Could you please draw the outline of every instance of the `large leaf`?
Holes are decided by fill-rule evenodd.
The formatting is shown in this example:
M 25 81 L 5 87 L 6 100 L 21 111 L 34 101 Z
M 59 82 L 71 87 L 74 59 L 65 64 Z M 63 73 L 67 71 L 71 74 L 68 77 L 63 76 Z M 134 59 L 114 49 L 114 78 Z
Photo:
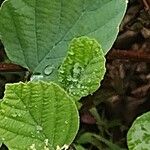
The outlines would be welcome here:
M 100 46 L 94 39 L 90 39 L 86 37 L 82 37 L 80 38 L 75 38 L 71 43 L 69 48 L 67 57 L 66 58 L 62 64 L 59 70 L 59 79 L 62 86 L 69 94 L 73 96 L 75 100 L 79 100 L 81 97 L 86 96 L 93 93 L 94 92 L 98 89 L 100 85 L 100 81 L 102 80 L 105 73 L 105 60 L 103 52 Z
M 56 148 L 68 145 L 72 142 L 77 132 L 78 128 L 78 113 L 76 107 L 74 103 L 71 99 L 66 93 L 66 92 L 57 85 L 53 83 L 46 83 L 42 82 L 34 83 L 28 82 L 30 83 L 19 83 L 11 85 L 7 85 L 4 99 L 1 103 L 0 116 L 0 139 L 12 150 L 43 150 L 55 150 Z
M 149 150 L 150 148 L 150 111 L 146 113 L 136 119 L 128 132 L 127 138 L 128 140 L 128 144 L 129 150 Z
M 113 43 L 117 35 L 119 29 L 119 25 L 122 19 L 125 12 L 126 6 L 126 0 L 61 0 L 8 0 L 4 2 L 0 12 L 0 34 L 8 56 L 12 62 L 19 64 L 24 67 L 28 68 L 34 73 L 39 73 L 45 76 L 55 76 L 55 72 L 61 63 L 63 59 L 66 55 L 67 46 L 69 41 L 76 37 L 84 35 L 97 39 L 102 45 L 102 47 L 105 53 L 109 50 Z

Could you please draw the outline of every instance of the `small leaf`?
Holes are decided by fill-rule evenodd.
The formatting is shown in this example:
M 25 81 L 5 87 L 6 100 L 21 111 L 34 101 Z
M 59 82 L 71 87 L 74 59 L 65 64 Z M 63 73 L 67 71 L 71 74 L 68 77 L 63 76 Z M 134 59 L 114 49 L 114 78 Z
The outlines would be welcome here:
M 150 111 L 146 113 L 136 119 L 131 127 L 128 132 L 127 137 L 129 150 L 149 150 L 150 148 Z
M 90 39 L 86 37 L 82 37 L 80 38 L 76 38 L 71 42 L 66 59 L 64 61 L 59 70 L 59 80 L 62 86 L 69 94 L 73 96 L 75 100 L 79 100 L 81 97 L 86 96 L 93 93 L 94 92 L 98 89 L 100 85 L 100 81 L 102 80 L 105 73 L 105 60 L 104 55 L 100 46 L 94 39 Z
M 12 62 L 20 65 L 28 69 L 35 74 L 39 73 L 47 79 L 54 79 L 57 74 L 58 67 L 60 66 L 62 61 L 66 56 L 68 44 L 73 38 L 83 36 L 87 36 L 95 39 L 101 43 L 103 49 L 105 54 L 106 54 L 111 47 L 115 40 L 117 36 L 119 29 L 119 25 L 124 15 L 127 5 L 125 0 L 5 0 L 0 10 L 0 35 L 6 51 L 7 55 Z M 55 67 L 52 72 L 47 69 L 45 75 L 45 68 L 50 65 Z
M 78 113 L 75 105 L 71 98 L 67 95 L 65 91 L 57 85 L 53 83 L 35 82 L 25 83 L 9 84 L 6 86 L 5 97 L 1 103 L 0 116 L 0 141 L 7 145 L 9 149 L 14 150 L 34 150 L 32 149 L 41 150 L 54 150 L 58 147 L 62 147 L 65 145 L 69 145 L 73 140 L 77 132 L 79 123 L 78 117 Z

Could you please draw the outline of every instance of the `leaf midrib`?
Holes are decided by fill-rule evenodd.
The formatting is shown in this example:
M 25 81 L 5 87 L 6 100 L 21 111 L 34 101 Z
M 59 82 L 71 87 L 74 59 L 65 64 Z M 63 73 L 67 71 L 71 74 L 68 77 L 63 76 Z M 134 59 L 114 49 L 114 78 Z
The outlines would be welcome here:
M 15 90 L 11 89 L 11 90 L 16 96 L 16 98 L 17 96 L 19 100 L 20 98 L 20 101 L 24 104 L 22 105 L 26 106 L 27 109 L 29 107 L 27 106 L 26 105 L 19 96 L 16 92 Z M 36 126 L 40 126 L 39 125 L 33 116 L 29 109 L 26 110 L 29 112 L 30 116 L 33 120 L 34 121 Z M 40 139 L 43 144 L 43 140 L 47 138 L 45 134 L 42 132 L 43 136 L 44 134 L 44 139 L 41 140 L 40 138 L 39 141 Z M 33 138 L 36 139 L 38 138 Z
M 84 16 L 88 11 L 85 10 L 87 9 L 84 9 L 81 14 L 73 25 L 74 26 L 71 26 L 61 39 L 55 43 L 54 44 L 49 52 L 44 56 L 42 60 L 38 62 L 38 64 L 33 71 L 33 74 L 41 64 L 44 60 L 45 62 L 45 59 L 51 52 L 56 46 L 57 48 L 57 44 L 58 46 L 61 42 L 65 42 L 68 40 L 64 40 L 68 34 L 78 22 L 82 16 Z M 98 28 L 94 30 L 87 33 L 85 34 L 87 35 L 91 33 L 93 33 L 97 31 L 98 29 L 103 27 L 114 19 L 115 18 L 112 18 L 108 20 L 103 26 L 97 27 Z M 108 1 L 110 2 L 105 3 L 103 6 L 106 5 L 112 1 Z M 101 9 L 101 7 L 100 7 L 96 9 Z M 60 57 L 56 58 L 59 59 L 59 58 Z M 118 15 L 120 15 L 119 13 Z M 70 41 L 69 39 L 68 41 Z

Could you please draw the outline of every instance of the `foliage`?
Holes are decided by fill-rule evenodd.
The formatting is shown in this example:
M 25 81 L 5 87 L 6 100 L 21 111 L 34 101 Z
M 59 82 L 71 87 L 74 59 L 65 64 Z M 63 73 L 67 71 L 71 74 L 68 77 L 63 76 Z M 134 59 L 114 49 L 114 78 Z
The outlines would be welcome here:
M 53 83 L 37 82 L 30 82 L 26 83 L 8 84 L 6 87 L 5 96 L 1 102 L 0 117 L 0 134 L 1 139 L 10 149 L 25 150 L 28 148 L 29 150 L 34 148 L 38 150 L 54 150 L 59 146 L 60 148 L 64 145 L 69 145 L 72 141 L 77 133 L 79 121 L 78 123 L 78 112 L 74 103 L 67 93 L 57 85 Z
M 79 100 L 84 96 L 91 94 L 99 88 L 100 82 L 103 78 L 105 71 L 105 61 L 104 54 L 106 54 L 112 45 L 118 33 L 118 27 L 126 9 L 126 1 L 114 0 L 70 0 L 68 4 L 68 0 L 45 0 L 44 2 L 41 0 L 6 0 L 2 5 L 0 12 L 0 37 L 4 46 L 8 57 L 12 62 L 27 68 L 29 72 L 32 72 L 32 81 L 24 83 L 10 84 L 6 85 L 5 95 L 0 105 L 0 140 L 12 150 L 28 149 L 35 150 L 56 150 L 66 149 L 71 144 L 77 133 L 79 122 L 79 117 L 75 101 Z M 44 80 L 44 82 L 34 80 L 37 76 L 39 80 Z M 83 148 L 79 143 L 76 147 L 83 149 Z M 98 43 L 99 41 L 102 45 L 103 51 Z M 67 53 L 67 48 L 70 43 L 70 45 Z M 91 38 L 85 37 L 86 35 Z
M 46 78 L 51 79 L 55 78 L 57 74 L 58 67 L 60 66 L 62 61 L 66 56 L 68 43 L 75 37 L 86 36 L 96 39 L 102 46 L 104 53 L 107 53 L 114 41 L 116 37 L 119 30 L 119 25 L 122 19 L 125 12 L 126 6 L 126 0 L 68 0 L 56 0 L 43 0 L 22 0 L 8 0 L 3 3 L 0 13 L 0 33 L 2 41 L 5 47 L 6 52 L 10 60 L 15 63 L 27 68 L 35 74 L 40 74 Z M 53 70 L 47 74 L 47 68 Z
M 128 144 L 129 150 L 149 150 L 150 144 L 150 112 L 148 112 L 144 114 L 136 119 L 128 132 L 127 138 L 128 140 Z
M 103 146 L 103 144 L 108 145 L 106 146 L 110 149 L 108 150 L 125 150 L 123 149 L 122 149 L 118 146 L 107 140 L 101 136 L 93 133 L 87 132 L 83 134 L 82 134 L 78 140 L 77 143 L 80 144 L 85 144 L 90 143 L 94 145 L 94 146 L 98 148 L 98 150 L 100 150 L 104 149 Z
M 60 82 L 59 84 L 68 92 L 70 96 L 66 97 L 64 93 L 60 87 L 53 83 L 40 82 L 34 81 L 27 83 L 21 83 L 8 85 L 6 89 L 5 95 L 4 99 L 1 104 L 1 118 L 0 123 L 2 124 L 0 132 L 5 135 L 1 138 L 4 143 L 10 148 L 15 149 L 13 148 L 20 149 L 20 145 L 24 145 L 23 149 L 26 149 L 26 147 L 40 149 L 46 145 L 41 144 L 37 135 L 37 128 L 43 131 L 39 136 L 43 136 L 40 139 L 43 143 L 46 138 L 50 143 L 50 149 L 56 149 L 57 146 L 61 147 L 66 144 L 69 145 L 77 132 L 78 128 L 78 114 L 75 114 L 76 105 L 72 106 L 67 103 L 69 100 L 71 104 L 72 98 L 77 101 L 82 97 L 94 92 L 99 86 L 99 83 L 102 79 L 104 75 L 105 69 L 105 61 L 103 53 L 100 48 L 99 44 L 95 40 L 84 37 L 73 39 L 67 55 L 59 70 L 59 75 L 58 77 Z M 81 87 L 74 87 L 75 95 L 72 95 L 67 89 L 70 89 L 69 85 L 62 81 L 68 81 L 68 77 L 71 76 L 73 71 L 78 77 L 76 78 L 77 82 L 81 83 Z M 22 144 L 18 143 L 16 142 L 24 136 L 25 136 Z M 44 117 L 48 120 L 41 125 L 42 117 Z M 81 92 L 78 98 L 76 99 L 75 96 L 78 95 L 77 88 Z M 90 79 L 93 87 L 88 84 L 87 79 Z M 27 123 L 32 127 L 26 132 L 27 129 Z M 15 136 L 19 137 L 14 140 L 9 139 Z M 80 67 L 81 65 L 84 68 L 81 72 Z M 36 139 L 35 141 L 31 141 L 30 138 Z M 82 86 L 86 87 L 87 93 Z M 18 131 L 18 127 L 22 129 Z M 54 126 L 57 129 L 53 130 Z M 96 72 L 91 72 L 89 72 L 93 70 Z M 33 125 L 29 123 L 34 122 Z M 50 141 L 53 141 L 56 140 L 55 143 Z M 80 66 L 76 66 L 77 63 Z M 26 110 L 28 114 L 26 116 Z M 21 114 L 24 118 L 21 118 Z M 14 123 L 14 126 L 10 125 Z M 26 141 L 30 141 L 29 143 Z M 40 126 L 39 124 L 40 119 Z M 49 125 L 52 124 L 52 126 Z
M 87 38 L 88 37 L 80 37 L 82 38 L 77 38 L 72 41 L 69 48 L 68 53 L 66 57 L 59 70 L 59 80 L 62 86 L 68 93 L 73 96 L 75 100 L 79 100 L 84 96 L 91 94 L 97 90 L 100 86 L 100 81 L 102 80 L 105 73 L 105 59 L 102 51 L 100 46 L 95 40 Z
M 79 132 L 77 137 L 74 142 L 74 146 L 76 149 L 77 150 L 83 150 L 83 147 L 90 144 L 90 147 L 91 145 L 92 149 L 103 150 L 127 150 L 125 149 L 120 147 L 121 145 L 119 147 L 119 143 L 113 142 L 112 140 L 112 136 L 113 136 L 111 132 L 110 131 L 115 127 L 121 127 L 121 123 L 117 120 L 109 121 L 106 119 L 106 115 L 104 118 L 103 113 L 99 114 L 96 108 L 94 106 L 90 111 L 92 115 L 95 119 L 97 127 L 96 132 L 94 129 L 93 132 L 87 132 L 87 131 L 83 129 Z

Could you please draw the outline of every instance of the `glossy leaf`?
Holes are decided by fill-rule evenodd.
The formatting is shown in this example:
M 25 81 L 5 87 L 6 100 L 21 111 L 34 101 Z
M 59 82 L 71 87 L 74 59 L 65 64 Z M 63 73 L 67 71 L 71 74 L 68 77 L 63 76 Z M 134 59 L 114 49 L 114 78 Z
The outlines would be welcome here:
M 66 56 L 68 43 L 75 37 L 83 36 L 87 35 L 88 36 L 96 39 L 101 44 L 105 54 L 110 49 L 116 37 L 119 30 L 119 25 L 124 15 L 127 5 L 126 0 L 68 0 L 28 0 L 8 0 L 4 2 L 0 11 L 0 33 L 2 41 L 5 47 L 6 52 L 10 60 L 15 63 L 27 68 L 35 74 L 42 74 L 46 79 L 46 77 L 51 79 L 55 78 L 57 70 L 65 56 Z
M 82 37 L 80 38 L 75 38 L 71 43 L 69 48 L 67 57 L 66 58 L 62 64 L 59 70 L 59 80 L 62 86 L 69 94 L 73 96 L 75 100 L 79 100 L 81 97 L 86 96 L 93 93 L 94 92 L 98 89 L 100 85 L 100 81 L 102 80 L 105 73 L 105 60 L 103 52 L 100 46 L 94 39 L 90 39 L 86 37 Z
M 150 112 L 148 112 L 144 114 L 136 119 L 128 132 L 128 133 L 127 137 L 129 150 L 149 150 L 150 148 Z
M 71 98 L 67 94 L 66 92 L 57 85 L 53 83 L 36 82 L 34 83 L 31 82 L 27 83 L 8 84 L 6 87 L 5 96 L 1 103 L 0 114 L 0 141 L 7 145 L 10 150 L 53 150 L 58 149 L 62 147 L 67 147 L 73 140 L 77 132 L 78 128 L 78 113 L 75 105 Z

